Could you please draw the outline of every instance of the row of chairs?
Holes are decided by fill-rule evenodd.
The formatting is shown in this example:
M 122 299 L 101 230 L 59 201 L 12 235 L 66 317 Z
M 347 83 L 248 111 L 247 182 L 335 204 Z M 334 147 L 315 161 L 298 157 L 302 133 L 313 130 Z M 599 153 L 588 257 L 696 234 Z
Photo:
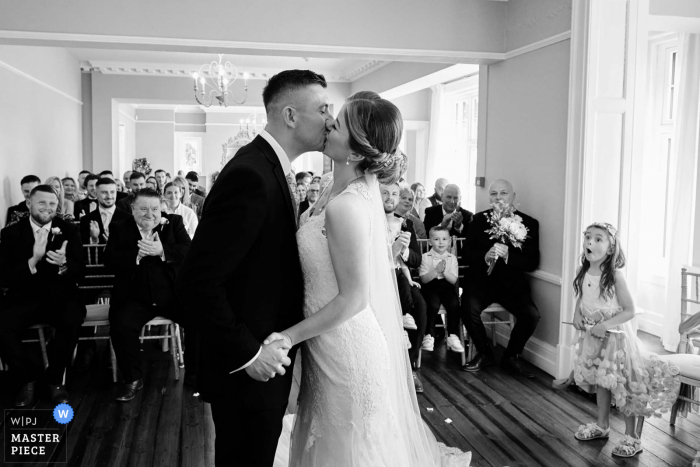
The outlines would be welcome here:
M 87 314 L 82 326 L 95 328 L 92 336 L 81 336 L 78 340 L 107 340 L 109 344 L 113 381 L 117 383 L 117 365 L 116 356 L 109 335 L 98 335 L 98 329 L 105 326 L 109 326 L 109 311 L 110 291 L 113 286 L 114 274 L 109 274 L 103 263 L 104 244 L 84 245 L 87 272 L 83 280 L 77 287 L 95 302 L 86 306 Z M 184 352 L 182 348 L 181 334 L 179 325 L 171 320 L 163 317 L 156 317 L 145 325 L 141 332 L 141 341 L 152 339 L 162 339 L 162 351 L 170 351 L 175 372 L 175 379 L 179 381 L 179 370 L 184 367 Z M 38 339 L 24 339 L 24 343 L 40 343 L 44 368 L 49 366 L 46 347 L 50 325 L 40 323 L 29 327 L 30 330 L 36 330 L 38 334 Z M 155 335 L 146 335 L 146 330 L 153 326 L 163 326 L 165 331 L 161 334 Z M 7 366 L 0 359 L 0 370 L 7 370 Z M 77 350 L 77 345 L 72 357 L 74 361 Z
M 495 348 L 497 336 L 496 326 L 503 323 L 512 329 L 515 323 L 514 318 L 504 307 L 497 303 L 492 303 L 487 308 L 482 311 L 482 321 L 484 325 L 490 327 L 492 342 Z M 459 330 L 459 339 L 462 346 L 467 350 L 461 353 L 461 362 L 463 366 L 475 356 L 475 352 L 472 338 L 468 334 L 460 317 Z M 464 248 L 464 243 L 467 239 L 453 236 L 449 250 L 451 254 L 455 255 L 458 259 L 458 276 L 460 280 L 464 278 L 466 270 L 469 266 L 462 261 L 461 253 Z M 439 313 L 443 325 L 437 324 L 445 329 L 445 338 L 448 338 L 447 331 L 447 319 L 446 310 L 442 304 Z M 417 239 L 422 254 L 427 253 L 431 246 L 428 239 Z M 422 350 L 420 348 L 416 365 L 420 369 L 422 354 Z M 415 282 L 419 281 L 418 270 L 412 271 Z M 462 297 L 462 289 L 458 287 L 458 293 L 461 301 Z M 464 344 L 468 342 L 468 346 Z

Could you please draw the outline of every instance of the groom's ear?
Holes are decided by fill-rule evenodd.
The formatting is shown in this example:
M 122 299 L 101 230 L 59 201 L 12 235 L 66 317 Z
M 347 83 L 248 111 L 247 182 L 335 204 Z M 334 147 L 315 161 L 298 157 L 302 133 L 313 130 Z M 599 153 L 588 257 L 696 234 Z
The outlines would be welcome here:
M 282 112 L 284 121 L 286 125 L 293 128 L 296 127 L 297 119 L 298 118 L 297 111 L 293 106 L 289 106 L 284 107 Z

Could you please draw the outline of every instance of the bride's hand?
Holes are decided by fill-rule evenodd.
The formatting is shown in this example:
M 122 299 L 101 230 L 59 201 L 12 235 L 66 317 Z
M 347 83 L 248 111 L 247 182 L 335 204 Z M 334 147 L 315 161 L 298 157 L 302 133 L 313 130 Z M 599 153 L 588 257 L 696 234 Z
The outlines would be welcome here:
M 273 332 L 264 340 L 263 345 L 267 345 L 277 340 L 283 340 L 285 345 L 283 347 L 287 349 L 291 349 L 292 345 L 291 338 L 285 333 L 281 333 Z

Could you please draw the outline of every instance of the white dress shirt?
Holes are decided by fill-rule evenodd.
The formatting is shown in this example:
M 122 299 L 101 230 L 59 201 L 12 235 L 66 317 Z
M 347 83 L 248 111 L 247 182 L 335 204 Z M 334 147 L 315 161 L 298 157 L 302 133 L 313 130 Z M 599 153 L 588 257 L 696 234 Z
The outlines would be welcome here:
M 436 269 L 436 266 L 443 260 L 445 260 L 445 269 L 444 271 L 452 274 L 456 277 L 458 277 L 458 262 L 456 256 L 446 251 L 442 254 L 437 253 L 432 247 L 430 251 L 422 255 L 422 260 L 419 275 L 423 276 L 429 273 L 432 269 Z M 441 273 L 436 270 L 437 274 L 437 279 L 444 279 L 444 273 Z
M 289 175 L 292 169 L 289 158 L 284 150 L 276 140 L 265 130 L 263 130 L 258 134 L 262 137 L 271 145 L 281 164 L 282 170 L 285 176 Z M 244 369 L 252 364 L 260 355 L 262 349 L 262 345 L 255 356 L 248 362 L 244 365 L 230 372 L 231 374 Z
M 186 206 L 181 203 L 179 203 L 178 207 L 173 210 L 168 207 L 167 213 L 171 214 L 175 214 L 180 215 L 183 219 L 184 225 L 187 232 L 191 239 L 193 238 L 196 230 L 198 226 L 198 221 L 197 216 L 194 211 L 190 208 Z

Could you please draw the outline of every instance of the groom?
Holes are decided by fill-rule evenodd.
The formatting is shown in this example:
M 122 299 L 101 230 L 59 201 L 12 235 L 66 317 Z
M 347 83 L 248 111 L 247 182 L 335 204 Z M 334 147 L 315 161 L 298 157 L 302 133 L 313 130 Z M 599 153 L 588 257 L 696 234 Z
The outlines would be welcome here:
M 263 97 L 268 122 L 264 130 L 251 143 L 240 149 L 222 170 L 204 205 L 201 221 L 177 280 L 177 289 L 201 336 L 201 351 L 197 377 L 197 388 L 205 401 L 210 402 L 216 431 L 215 454 L 217 466 L 272 466 L 291 387 L 294 349 L 288 357 L 282 340 L 262 345 L 265 338 L 275 331 L 282 331 L 302 320 L 304 285 L 296 238 L 298 206 L 295 201 L 295 177 L 290 164 L 303 152 L 323 151 L 331 123 L 325 78 L 311 71 L 289 70 L 273 76 L 264 88 Z

